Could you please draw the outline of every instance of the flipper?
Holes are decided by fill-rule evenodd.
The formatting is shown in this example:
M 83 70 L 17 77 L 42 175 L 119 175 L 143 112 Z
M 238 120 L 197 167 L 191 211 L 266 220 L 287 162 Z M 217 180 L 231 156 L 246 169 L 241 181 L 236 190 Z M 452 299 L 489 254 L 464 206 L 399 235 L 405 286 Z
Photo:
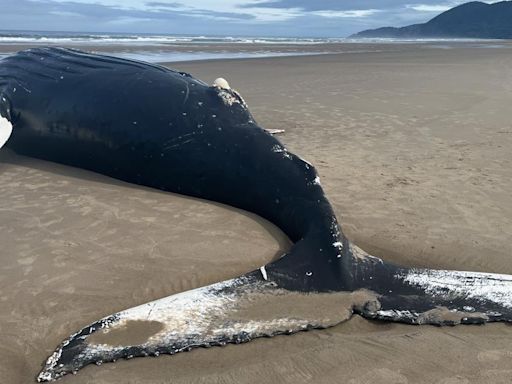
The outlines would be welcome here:
M 3 117 L 4 116 L 0 115 L 0 148 L 2 148 L 7 141 L 11 135 L 12 131 L 12 125 L 8 119 Z

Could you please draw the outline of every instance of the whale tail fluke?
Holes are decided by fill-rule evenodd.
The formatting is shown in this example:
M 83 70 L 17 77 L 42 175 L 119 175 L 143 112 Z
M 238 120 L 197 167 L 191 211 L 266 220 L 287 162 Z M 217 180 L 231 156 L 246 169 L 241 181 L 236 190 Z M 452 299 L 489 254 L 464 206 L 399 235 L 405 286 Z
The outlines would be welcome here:
M 370 256 L 353 245 L 354 252 L 353 275 L 353 287 L 363 287 L 377 294 L 380 308 L 376 311 L 361 310 L 356 312 L 367 318 L 415 324 L 450 325 L 465 324 L 480 324 L 499 321 L 512 323 L 512 275 L 473 272 L 400 267 Z

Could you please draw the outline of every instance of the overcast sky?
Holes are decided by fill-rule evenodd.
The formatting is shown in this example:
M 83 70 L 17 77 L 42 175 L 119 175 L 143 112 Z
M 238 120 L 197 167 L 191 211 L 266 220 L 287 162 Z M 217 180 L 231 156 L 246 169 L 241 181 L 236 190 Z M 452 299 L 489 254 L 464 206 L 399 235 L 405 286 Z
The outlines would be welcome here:
M 0 0 L 0 30 L 39 30 L 93 32 L 114 32 L 246 36 L 290 36 L 319 37 L 343 37 L 360 30 L 385 26 L 400 26 L 427 21 L 439 13 L 465 1 L 449 0 L 285 0 L 162 0 L 155 1 L 116 0 Z

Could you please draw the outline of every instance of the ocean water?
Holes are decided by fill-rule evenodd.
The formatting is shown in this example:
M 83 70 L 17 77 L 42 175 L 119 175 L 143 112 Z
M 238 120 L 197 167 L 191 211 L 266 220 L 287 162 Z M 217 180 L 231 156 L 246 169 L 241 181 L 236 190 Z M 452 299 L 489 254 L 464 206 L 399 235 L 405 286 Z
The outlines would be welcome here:
M 328 41 L 336 42 L 341 39 L 278 38 L 241 37 L 221 36 L 151 35 L 141 34 L 72 33 L 66 32 L 8 31 L 0 31 L 0 43 L 4 48 L 0 58 L 10 55 L 22 46 L 28 45 L 33 46 L 57 45 L 72 46 L 76 48 L 93 46 L 101 48 L 101 53 L 109 54 L 121 57 L 152 62 L 173 62 L 193 60 L 264 57 L 298 55 L 308 54 L 307 50 L 295 49 L 291 50 L 273 49 L 279 45 L 298 46 L 324 44 Z M 235 44 L 249 49 L 232 49 Z M 11 45 L 13 50 L 8 50 Z M 108 48 L 112 48 L 111 53 Z
M 144 61 L 152 63 L 165 63 L 187 61 L 205 60 L 226 59 L 260 58 L 267 57 L 302 56 L 305 55 L 311 55 L 311 52 L 283 52 L 277 51 L 261 50 L 246 52 L 239 52 L 226 50 L 213 52 L 197 50 L 189 51 L 157 50 L 147 50 L 134 48 L 123 51 L 116 50 L 111 52 L 107 51 L 92 51 L 90 52 L 135 60 Z M 15 53 L 14 49 L 12 52 L 0 52 L 0 59 L 11 55 Z M 333 52 L 315 52 L 315 54 L 331 53 Z M 80 50 L 80 47 L 74 46 L 72 47 Z
M 136 34 L 120 33 L 115 34 L 103 33 L 50 32 L 26 31 L 0 31 L 0 43 L 5 44 L 35 43 L 62 44 L 103 44 L 107 45 L 112 44 L 129 44 L 162 45 L 191 43 L 198 44 L 230 44 L 234 43 L 247 44 L 324 44 L 328 42 L 344 42 L 346 38 L 318 38 L 272 37 L 243 37 L 221 36 L 203 36 L 169 35 Z
M 127 58 L 152 62 L 176 62 L 180 61 L 237 58 L 268 57 L 347 52 L 377 52 L 382 51 L 376 48 L 342 49 L 335 49 L 336 44 L 367 44 L 380 45 L 416 43 L 422 43 L 431 48 L 449 49 L 454 48 L 461 43 L 471 43 L 478 44 L 485 48 L 508 47 L 494 41 L 462 39 L 395 39 L 383 38 L 361 39 L 352 39 L 340 37 L 328 38 L 282 37 L 258 37 L 212 36 L 162 35 L 115 33 L 40 32 L 36 31 L 0 31 L 0 43 L 3 47 L 0 58 L 10 55 L 24 45 L 36 46 L 55 45 L 72 46 L 76 48 L 93 46 L 101 48 L 101 53 Z M 8 48 L 12 45 L 12 51 Z

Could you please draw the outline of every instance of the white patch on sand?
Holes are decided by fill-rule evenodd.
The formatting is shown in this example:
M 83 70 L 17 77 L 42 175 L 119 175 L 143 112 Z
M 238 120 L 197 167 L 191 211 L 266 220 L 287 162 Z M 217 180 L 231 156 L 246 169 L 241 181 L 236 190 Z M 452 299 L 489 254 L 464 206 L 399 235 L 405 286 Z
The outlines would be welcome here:
M 456 297 L 461 298 L 467 298 L 485 301 L 490 301 L 507 308 L 512 308 L 512 276 L 508 275 L 459 271 L 411 269 L 407 274 L 395 276 L 410 284 L 421 287 L 428 293 L 439 297 L 450 298 Z
M 0 115 L 0 148 L 2 148 L 9 138 L 12 132 L 12 125 L 7 119 Z

